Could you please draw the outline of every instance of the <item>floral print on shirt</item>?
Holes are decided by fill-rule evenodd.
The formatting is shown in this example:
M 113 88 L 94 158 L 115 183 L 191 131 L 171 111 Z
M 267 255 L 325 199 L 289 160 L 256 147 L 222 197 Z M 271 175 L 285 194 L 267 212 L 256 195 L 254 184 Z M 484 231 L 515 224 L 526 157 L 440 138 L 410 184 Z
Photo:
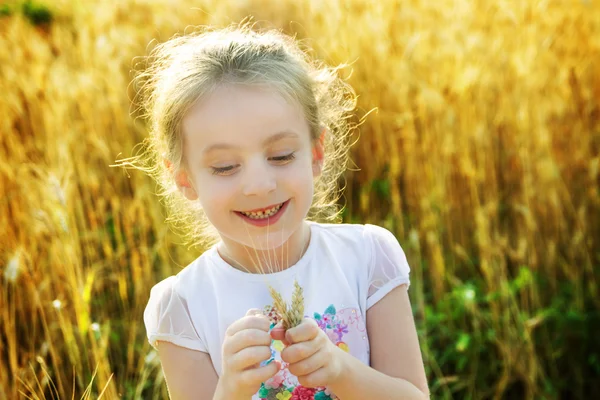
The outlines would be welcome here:
M 277 400 L 328 400 L 338 398 L 325 387 L 315 388 L 306 388 L 299 384 L 296 377 L 287 370 L 288 363 L 282 362 L 282 368 L 276 375 L 262 384 L 260 389 L 257 394 L 258 398 L 262 399 Z M 344 341 L 344 336 L 349 332 L 348 327 L 348 323 L 344 318 L 340 318 L 334 305 L 329 305 L 322 314 L 315 312 L 312 317 L 320 328 L 326 333 L 330 340 L 343 350 L 349 352 L 349 347 Z M 281 361 L 280 354 L 284 347 L 282 341 L 272 340 L 271 349 L 271 358 L 260 365 L 266 365 L 277 359 Z M 271 305 L 264 307 L 264 314 L 270 318 L 271 322 L 271 330 L 278 322 L 277 314 Z

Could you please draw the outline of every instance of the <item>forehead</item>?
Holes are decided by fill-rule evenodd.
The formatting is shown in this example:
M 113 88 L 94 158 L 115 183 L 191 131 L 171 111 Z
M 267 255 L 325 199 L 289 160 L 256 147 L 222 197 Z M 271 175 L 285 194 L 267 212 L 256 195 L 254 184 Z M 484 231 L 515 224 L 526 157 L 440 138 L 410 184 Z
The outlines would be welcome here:
M 196 151 L 217 144 L 228 144 L 238 146 L 251 146 L 263 141 L 273 134 L 284 131 L 294 131 L 301 137 L 309 138 L 309 131 L 307 123 L 301 108 L 298 104 L 289 101 L 276 91 L 265 87 L 234 85 L 225 85 L 218 87 L 209 95 L 197 102 L 186 115 L 182 122 L 184 142 Z

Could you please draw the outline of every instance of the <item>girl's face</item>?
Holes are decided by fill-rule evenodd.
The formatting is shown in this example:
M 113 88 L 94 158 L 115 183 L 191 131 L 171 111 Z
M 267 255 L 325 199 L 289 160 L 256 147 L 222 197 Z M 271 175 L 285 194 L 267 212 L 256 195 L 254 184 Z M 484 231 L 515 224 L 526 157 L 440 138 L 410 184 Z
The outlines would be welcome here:
M 276 92 L 261 88 L 236 85 L 224 85 L 193 106 L 182 122 L 184 156 L 190 188 L 185 188 L 184 193 L 189 200 L 199 200 L 209 220 L 219 232 L 224 241 L 237 243 L 257 249 L 265 250 L 281 246 L 299 229 L 311 205 L 313 194 L 313 179 L 320 173 L 322 160 L 313 156 L 313 147 L 308 126 L 300 107 L 287 101 Z

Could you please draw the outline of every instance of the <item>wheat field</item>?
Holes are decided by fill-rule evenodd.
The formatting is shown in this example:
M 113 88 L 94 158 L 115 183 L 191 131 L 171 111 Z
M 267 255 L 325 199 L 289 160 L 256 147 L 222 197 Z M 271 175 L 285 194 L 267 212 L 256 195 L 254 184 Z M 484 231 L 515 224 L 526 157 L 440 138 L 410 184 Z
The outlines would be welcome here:
M 359 93 L 357 119 L 363 119 L 351 157 L 356 167 L 346 174 L 344 221 L 381 224 L 396 234 L 412 267 L 411 295 L 432 396 L 437 399 L 547 399 L 600 397 L 600 298 L 598 294 L 600 258 L 600 3 L 592 0 L 404 0 L 209 1 L 205 0 L 0 1 L 0 343 L 0 399 L 167 399 L 167 393 L 157 356 L 146 341 L 142 315 L 151 286 L 197 257 L 202 249 L 185 247 L 164 222 L 165 212 L 155 197 L 156 186 L 145 174 L 111 167 L 118 158 L 133 155 L 148 131 L 133 102 L 136 90 L 130 83 L 139 60 L 155 44 L 204 24 L 224 26 L 252 15 L 258 27 L 276 27 L 296 36 L 313 49 L 313 55 L 331 64 L 352 63 L 340 72 Z

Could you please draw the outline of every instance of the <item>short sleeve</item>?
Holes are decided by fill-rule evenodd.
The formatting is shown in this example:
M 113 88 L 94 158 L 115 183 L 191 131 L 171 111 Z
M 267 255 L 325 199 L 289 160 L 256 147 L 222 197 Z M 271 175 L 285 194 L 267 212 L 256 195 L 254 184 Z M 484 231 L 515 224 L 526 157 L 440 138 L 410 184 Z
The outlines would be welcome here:
M 185 299 L 181 298 L 178 294 L 175 286 L 178 278 L 177 276 L 172 276 L 155 285 L 151 290 L 150 297 L 144 312 L 144 321 L 149 343 L 156 349 L 156 342 L 160 340 L 170 342 L 181 347 L 207 352 L 207 349 L 197 332 L 192 322 Z
M 395 236 L 385 228 L 374 225 L 366 224 L 366 234 L 371 250 L 371 257 L 369 268 L 367 299 L 367 309 L 374 305 L 387 294 L 395 288 L 403 284 L 410 285 L 409 275 L 410 269 L 404 252 Z

